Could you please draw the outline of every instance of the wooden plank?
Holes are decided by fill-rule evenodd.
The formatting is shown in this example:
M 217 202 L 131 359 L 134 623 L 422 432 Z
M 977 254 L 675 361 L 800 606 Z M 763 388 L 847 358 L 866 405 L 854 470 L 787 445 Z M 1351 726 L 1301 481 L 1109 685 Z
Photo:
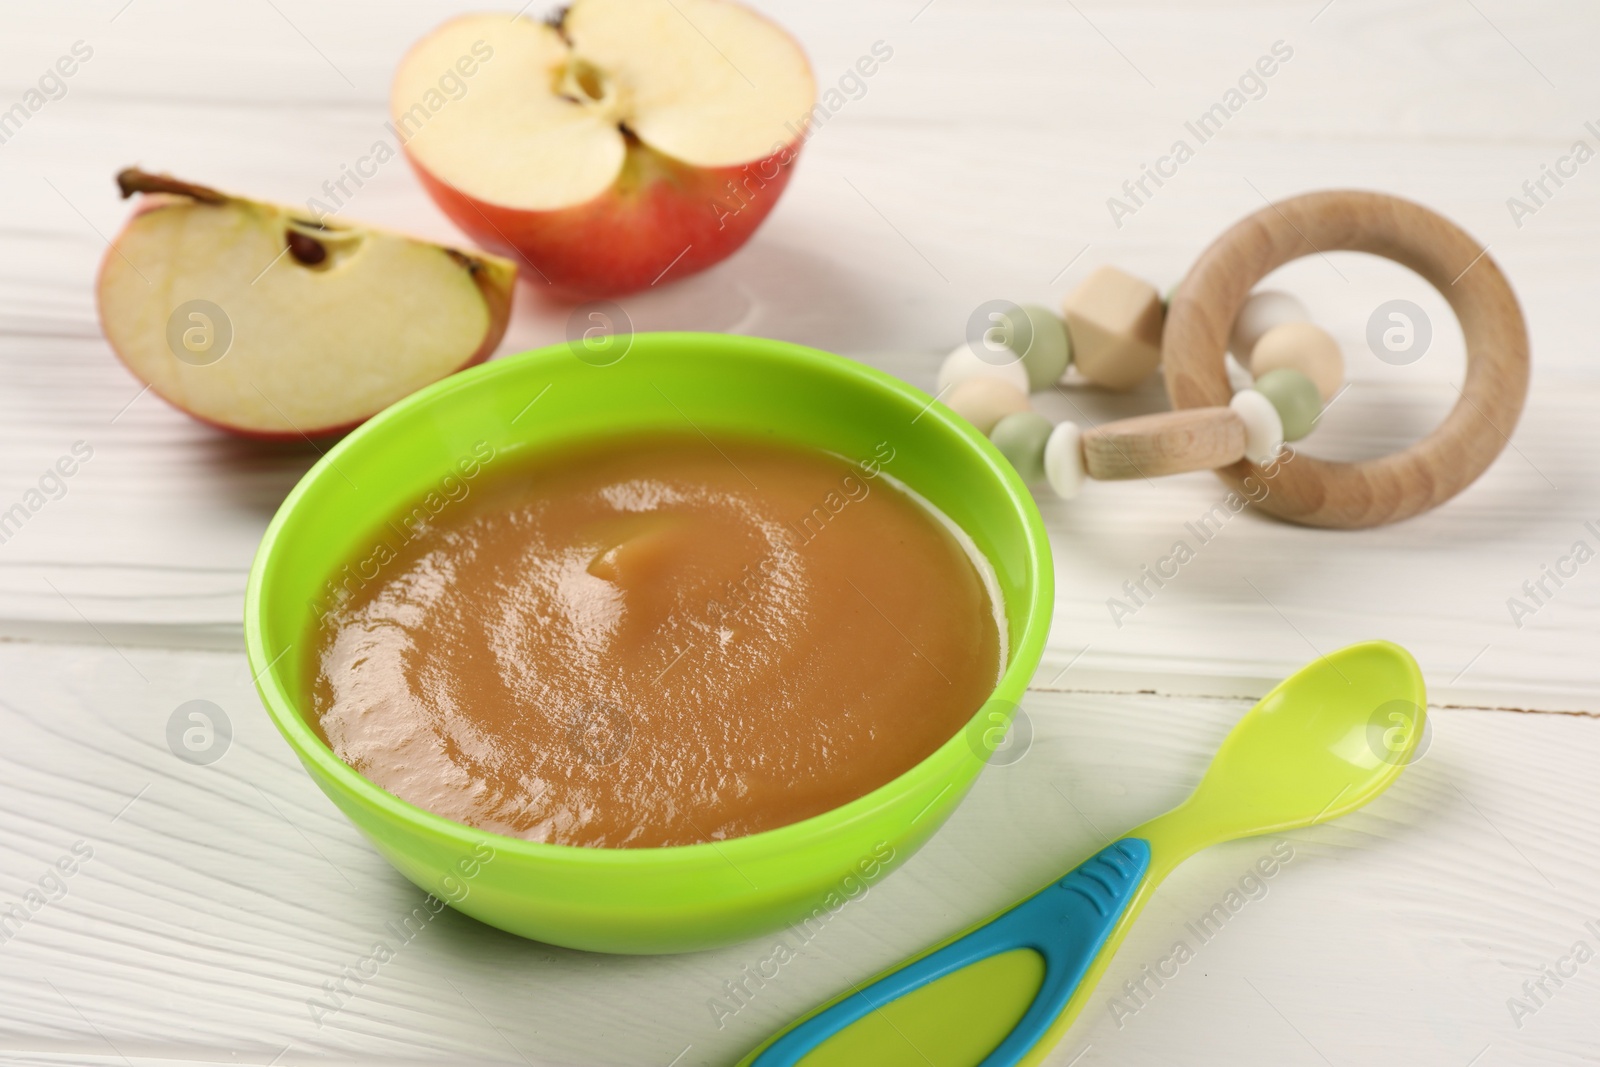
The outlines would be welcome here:
M 793 931 L 679 958 L 605 958 L 524 942 L 445 911 L 357 989 L 343 1010 L 314 1016 L 308 1005 L 421 900 L 337 813 L 294 762 L 256 702 L 242 656 L 228 653 L 0 647 L 5 690 L 0 757 L 0 912 L 42 884 L 49 901 L 0 946 L 0 1059 L 16 1064 L 137 1062 L 669 1064 L 723 1064 L 813 1002 L 1034 889 L 1124 830 L 1182 799 L 1245 704 L 1240 701 L 1034 693 L 1023 703 L 1034 737 L 1022 760 L 987 770 L 970 798 L 924 850 L 805 940 Z M 1386 797 L 1336 825 L 1220 847 L 1184 865 L 1153 903 L 1054 1062 L 1149 1063 L 1317 1062 L 1305 1040 L 1334 1063 L 1465 1063 L 1487 1043 L 1501 1062 L 1577 1063 L 1592 1045 L 1600 970 L 1584 969 L 1517 1029 L 1506 1006 L 1525 978 L 1557 960 L 1599 915 L 1590 888 L 1600 876 L 1599 720 L 1589 717 L 1436 709 L 1429 748 Z M 211 699 L 232 721 L 232 746 L 211 766 L 188 765 L 167 749 L 166 720 L 181 702 Z M 1203 943 L 1188 927 L 1275 850 L 1291 858 Z M 1196 957 L 1140 1002 L 1112 995 L 1166 957 L 1184 939 Z M 798 954 L 742 1006 L 725 987 L 767 957 L 782 937 Z M 50 872 L 80 842 L 93 853 L 57 889 Z

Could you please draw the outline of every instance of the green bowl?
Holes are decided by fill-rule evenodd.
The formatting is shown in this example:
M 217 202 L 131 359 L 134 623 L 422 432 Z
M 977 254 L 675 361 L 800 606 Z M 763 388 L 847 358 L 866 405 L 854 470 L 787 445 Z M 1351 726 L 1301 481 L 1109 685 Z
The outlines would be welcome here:
M 1054 580 L 1047 538 L 1032 497 L 1001 454 L 971 426 L 921 392 L 875 369 L 827 353 L 781 342 L 720 334 L 636 334 L 625 352 L 561 345 L 475 367 L 420 391 L 387 409 L 344 438 L 307 473 L 276 512 L 254 560 L 245 598 L 245 633 L 251 669 L 268 713 L 318 786 L 407 879 L 468 915 L 512 933 L 567 947 L 613 953 L 661 953 L 705 949 L 797 923 L 821 922 L 920 847 L 957 806 L 984 764 L 984 743 L 1020 698 L 1040 658 L 1051 618 Z M 387 520 L 416 505 L 446 502 L 487 465 L 500 466 L 557 444 L 622 434 L 687 428 L 773 438 L 864 460 L 885 443 L 894 453 L 883 469 L 924 496 L 966 531 L 992 564 L 1002 590 L 1009 633 L 1009 662 L 992 699 L 961 732 L 899 778 L 837 809 L 773 830 L 714 843 L 656 848 L 610 849 L 535 843 L 478 830 L 427 812 L 388 793 L 339 760 L 310 724 L 305 690 L 314 618 L 329 605 L 334 582 L 360 583 L 394 533 Z

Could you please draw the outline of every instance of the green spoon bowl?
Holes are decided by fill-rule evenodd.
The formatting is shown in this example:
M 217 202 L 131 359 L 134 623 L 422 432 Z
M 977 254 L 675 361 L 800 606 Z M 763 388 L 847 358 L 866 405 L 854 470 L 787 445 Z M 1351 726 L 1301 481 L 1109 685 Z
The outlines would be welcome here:
M 1376 640 L 1346 648 L 1312 662 L 1271 690 L 1231 730 L 1193 794 L 1183 805 L 1129 833 L 1152 842 L 1153 866 L 1170 857 L 1173 866 L 1205 847 L 1232 839 L 1300 828 L 1331 820 L 1361 807 L 1385 790 L 1411 761 L 1423 734 L 1426 698 L 1420 669 L 1403 647 Z

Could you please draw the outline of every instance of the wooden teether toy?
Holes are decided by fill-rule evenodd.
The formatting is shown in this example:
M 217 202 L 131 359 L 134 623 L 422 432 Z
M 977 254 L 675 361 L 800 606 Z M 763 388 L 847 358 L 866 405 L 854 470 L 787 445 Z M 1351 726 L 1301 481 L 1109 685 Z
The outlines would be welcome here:
M 1237 491 L 1270 464 L 1273 490 L 1256 505 L 1279 518 L 1316 527 L 1362 528 L 1406 519 L 1448 500 L 1478 477 L 1506 445 L 1522 411 L 1530 371 L 1526 326 L 1513 292 L 1494 260 L 1459 227 L 1423 206 L 1392 196 L 1355 190 L 1304 194 L 1269 206 L 1233 225 L 1202 254 L 1164 307 L 1155 288 L 1112 267 L 1101 267 L 1064 299 L 1062 320 L 1036 305 L 1018 309 L 1019 327 L 982 352 L 969 341 L 947 356 L 937 382 L 943 402 L 987 434 L 1027 481 L 1045 480 L 1060 497 L 1074 497 L 1086 478 L 1113 480 L 1212 469 Z M 1380 459 L 1348 463 L 1297 455 L 1284 464 L 1282 449 L 1311 432 L 1323 408 L 1344 386 L 1343 357 L 1334 338 L 1310 320 L 1300 302 L 1287 293 L 1250 290 L 1266 275 L 1295 258 L 1339 250 L 1361 251 L 1388 258 L 1417 272 L 1443 294 L 1460 322 L 1466 346 L 1466 377 L 1457 403 L 1441 425 L 1422 441 Z M 1027 392 L 1053 386 L 1070 361 L 1091 384 L 1122 391 L 1140 383 L 1160 364 L 1174 410 L 1082 428 L 1069 421 L 1053 427 L 1030 407 Z M 1254 378 L 1253 388 L 1233 391 L 1223 362 L 1229 349 Z M 994 359 L 992 349 L 1007 345 L 1021 352 L 1012 359 Z

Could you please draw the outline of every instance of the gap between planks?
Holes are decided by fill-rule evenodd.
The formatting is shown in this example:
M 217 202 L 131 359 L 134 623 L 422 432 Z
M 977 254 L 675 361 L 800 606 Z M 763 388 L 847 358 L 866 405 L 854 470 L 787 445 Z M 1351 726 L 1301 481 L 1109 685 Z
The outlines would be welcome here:
M 88 648 L 96 650 L 207 654 L 244 656 L 241 636 L 238 630 L 141 624 L 122 627 L 112 624 L 99 627 L 98 634 L 78 624 L 26 624 L 33 634 L 7 633 L 14 621 L 0 619 L 0 645 L 28 645 L 49 648 Z M 1187 673 L 1165 676 L 1175 684 L 1165 686 L 1148 684 L 1151 679 L 1162 680 L 1162 675 L 1145 670 L 1136 673 L 1143 684 L 1116 684 L 1117 672 L 1098 671 L 1096 684 L 1063 685 L 1029 682 L 1025 691 L 1030 694 L 1092 696 L 1152 696 L 1164 699 L 1230 703 L 1261 698 L 1279 680 L 1250 676 L 1219 675 L 1210 680 Z M 1527 715 L 1552 715 L 1600 719 L 1600 710 L 1506 705 L 1481 702 L 1428 701 L 1431 710 L 1494 712 Z M 188 633 L 188 641 L 162 640 L 174 636 L 172 630 Z M 1215 682 L 1210 691 L 1195 687 L 1205 680 Z

